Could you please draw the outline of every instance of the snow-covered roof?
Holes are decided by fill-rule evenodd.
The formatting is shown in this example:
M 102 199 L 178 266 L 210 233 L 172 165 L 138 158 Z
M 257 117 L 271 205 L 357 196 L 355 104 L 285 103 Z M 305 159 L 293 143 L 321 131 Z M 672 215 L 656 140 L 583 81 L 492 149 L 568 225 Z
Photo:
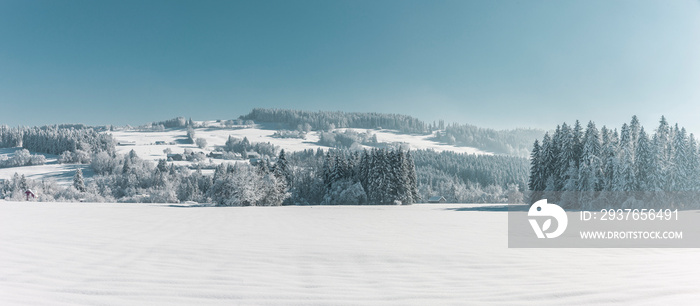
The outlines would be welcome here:
M 256 152 L 252 151 L 248 152 L 246 152 L 246 155 L 250 158 L 255 158 L 260 157 L 260 154 Z

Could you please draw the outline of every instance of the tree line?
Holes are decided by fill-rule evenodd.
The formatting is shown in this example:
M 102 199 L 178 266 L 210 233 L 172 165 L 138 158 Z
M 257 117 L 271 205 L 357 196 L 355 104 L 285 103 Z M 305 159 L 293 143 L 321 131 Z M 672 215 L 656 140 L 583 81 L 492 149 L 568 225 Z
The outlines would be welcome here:
M 604 207 L 696 207 L 698 203 L 697 193 L 700 189 L 700 155 L 695 137 L 677 124 L 671 126 L 662 116 L 654 133 L 648 132 L 641 126 L 637 117 L 633 116 L 629 124 L 623 124 L 620 130 L 603 127 L 599 130 L 591 120 L 584 131 L 578 120 L 572 127 L 565 123 L 557 127 L 553 134 L 546 133 L 541 141 L 536 140 L 533 147 L 528 187 L 531 191 L 530 201 L 546 198 L 565 207 L 572 208 L 594 209 Z
M 458 124 L 450 124 L 442 131 L 436 133 L 434 139 L 453 145 L 458 145 L 469 146 L 496 153 L 516 156 L 527 157 L 530 152 L 530 147 L 533 141 L 543 135 L 544 131 L 536 129 L 528 129 L 498 130 L 477 127 L 469 124 Z
M 89 181 L 84 178 L 82 170 L 76 170 L 72 186 L 63 189 L 50 181 L 34 181 L 18 175 L 11 179 L 0 182 L 0 198 L 21 200 L 26 189 L 33 189 L 43 200 L 51 201 L 142 202 L 173 203 L 192 201 L 200 203 L 213 203 L 220 206 L 273 206 L 287 204 L 409 204 L 417 200 L 415 189 L 415 171 L 409 154 L 405 152 L 378 150 L 359 155 L 347 156 L 340 152 L 329 152 L 323 156 L 322 167 L 307 169 L 291 166 L 283 149 L 275 159 L 264 158 L 253 165 L 247 162 L 219 164 L 211 175 L 203 174 L 202 169 L 191 170 L 185 167 L 179 167 L 160 159 L 157 164 L 142 159 L 133 151 L 124 155 L 111 155 L 104 151 L 93 155 L 89 169 L 95 173 Z M 304 176 L 300 174 L 309 170 L 319 184 L 304 180 Z M 317 186 L 319 194 L 302 193 Z M 348 184 L 356 189 L 345 189 Z M 357 201 L 345 201 L 351 198 Z
M 407 115 L 375 113 L 349 113 L 337 111 L 321 111 L 315 112 L 298 110 L 282 109 L 275 109 L 255 108 L 249 114 L 239 117 L 243 120 L 252 120 L 256 122 L 269 122 L 286 124 L 289 129 L 299 129 L 304 130 L 303 126 L 307 124 L 314 130 L 331 130 L 337 128 L 364 128 L 371 129 L 378 128 L 393 129 L 408 133 L 415 133 L 424 134 L 429 132 L 429 127 L 422 121 Z
M 190 169 L 161 160 L 156 163 L 141 159 L 134 151 L 124 155 L 101 152 L 92 154 L 89 169 L 91 175 L 86 179 L 81 170 L 72 187 L 63 188 L 50 181 L 35 181 L 19 177 L 0 183 L 0 198 L 20 200 L 25 190 L 20 185 L 33 189 L 46 201 L 149 202 L 177 203 L 190 201 L 220 205 L 307 205 L 407 204 L 425 201 L 432 196 L 444 196 L 448 202 L 504 202 L 517 199 L 527 178 L 527 161 L 521 158 L 502 156 L 481 156 L 421 150 L 377 149 L 359 151 L 318 149 L 295 152 L 288 155 L 282 150 L 275 156 L 264 155 L 253 165 L 247 162 L 230 163 L 224 162 L 216 167 L 213 174 L 205 174 L 202 168 Z
M 30 127 L 24 127 L 10 128 L 6 126 L 0 126 L 0 147 L 6 148 L 13 147 L 21 147 L 30 151 L 35 152 L 58 155 L 67 152 L 75 153 L 81 151 L 89 154 L 104 151 L 112 153 L 115 151 L 115 142 L 110 134 L 100 133 L 94 128 L 78 125 L 52 125 L 54 126 Z

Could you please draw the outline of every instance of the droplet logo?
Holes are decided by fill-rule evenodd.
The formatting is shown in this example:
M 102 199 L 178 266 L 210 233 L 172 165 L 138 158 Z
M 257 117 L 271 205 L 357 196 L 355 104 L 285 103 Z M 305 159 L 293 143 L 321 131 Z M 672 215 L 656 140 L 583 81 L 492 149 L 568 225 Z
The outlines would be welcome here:
M 568 218 L 565 211 L 558 205 L 552 203 L 548 203 L 545 198 L 534 203 L 530 208 L 528 212 L 528 217 L 552 217 L 548 219 L 540 226 L 535 218 L 531 218 L 529 221 L 538 238 L 555 238 L 561 235 L 565 230 L 568 224 Z M 551 226 L 552 218 L 554 218 L 557 222 L 557 228 L 553 231 L 547 232 Z

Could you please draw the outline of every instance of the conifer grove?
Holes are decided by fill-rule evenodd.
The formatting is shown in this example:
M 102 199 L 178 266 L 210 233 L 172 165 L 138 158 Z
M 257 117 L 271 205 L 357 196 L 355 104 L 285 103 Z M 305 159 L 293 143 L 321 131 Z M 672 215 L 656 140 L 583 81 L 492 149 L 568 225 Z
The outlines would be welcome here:
M 635 115 L 628 124 L 623 124 L 619 131 L 602 126 L 599 130 L 591 120 L 584 129 L 578 120 L 572 126 L 564 123 L 556 128 L 553 134 L 546 133 L 542 139 L 535 141 L 531 155 L 529 180 L 530 202 L 545 198 L 566 208 L 594 209 L 606 207 L 625 208 L 664 208 L 675 207 L 680 208 L 697 207 L 699 202 L 696 196 L 700 190 L 700 157 L 695 137 L 677 124 L 671 126 L 663 116 L 660 120 L 658 126 L 652 133 L 644 129 Z

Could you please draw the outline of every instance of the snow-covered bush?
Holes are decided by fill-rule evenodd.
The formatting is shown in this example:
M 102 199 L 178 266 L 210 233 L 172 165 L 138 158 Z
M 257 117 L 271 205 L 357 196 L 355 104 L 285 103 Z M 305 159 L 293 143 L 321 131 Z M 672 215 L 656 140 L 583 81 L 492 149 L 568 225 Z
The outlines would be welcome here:
M 213 183 L 209 193 L 212 199 L 217 205 L 224 206 L 277 206 L 282 204 L 289 196 L 284 178 L 277 177 L 268 169 L 265 166 L 257 167 L 245 164 L 237 164 L 234 166 L 230 165 L 226 166 L 222 165 L 216 169 L 214 176 Z
M 327 205 L 356 205 L 365 204 L 367 201 L 367 196 L 362 185 L 358 182 L 354 183 L 350 180 L 345 179 L 333 183 L 330 189 L 324 197 L 322 204 Z
M 375 134 L 368 132 L 363 133 L 359 133 L 351 129 L 347 129 L 342 132 L 336 131 L 322 132 L 320 133 L 319 144 L 326 146 L 338 148 L 349 148 L 355 144 L 376 145 L 378 142 Z
M 176 190 L 172 182 L 168 180 L 164 181 L 165 185 L 160 188 L 155 188 L 149 192 L 150 197 L 149 201 L 153 203 L 177 203 L 178 201 Z
M 272 136 L 272 137 L 277 138 L 286 138 L 305 139 L 306 137 L 306 132 L 297 130 L 298 131 L 282 130 L 277 130 Z
M 45 156 L 36 154 L 37 155 L 31 155 L 30 158 L 30 165 L 41 165 L 45 164 L 46 160 Z
M 238 153 L 244 156 L 250 151 L 256 152 L 263 156 L 275 156 L 279 148 L 276 146 L 268 142 L 266 143 L 256 143 L 252 144 L 245 136 L 242 140 L 231 136 L 230 135 L 223 148 L 225 151 Z
M 509 204 L 513 204 L 524 203 L 524 197 L 523 193 L 519 191 L 518 186 L 515 184 L 510 184 L 508 185 L 507 194 L 508 202 Z
M 58 157 L 58 162 L 64 164 L 74 163 L 87 164 L 91 163 L 92 158 L 89 152 L 82 150 L 77 149 L 73 152 L 69 151 L 65 151 Z
M 193 128 L 192 127 L 188 127 L 187 132 L 187 138 L 190 143 L 194 144 L 195 142 L 195 132 Z
M 19 167 L 24 166 L 39 165 L 43 165 L 46 161 L 44 155 L 32 155 L 29 151 L 25 149 L 21 149 L 16 151 L 11 157 L 0 157 L 0 168 Z
M 207 143 L 206 139 L 202 138 L 197 138 L 196 141 L 196 145 L 201 149 L 203 149 L 207 147 Z
M 227 160 L 237 160 L 242 159 L 242 158 L 241 154 L 233 152 L 224 152 L 222 155 L 222 159 Z
M 113 173 L 119 164 L 119 160 L 111 156 L 106 152 L 101 152 L 94 155 L 90 166 L 94 170 L 96 174 L 102 174 Z
M 262 179 L 252 166 L 238 164 L 234 167 L 228 166 L 224 173 L 220 173 L 213 183 L 211 196 L 219 206 L 254 206 L 258 205 L 263 197 L 263 193 L 259 190 L 262 183 Z
M 356 205 L 365 204 L 367 201 L 367 196 L 361 184 L 358 182 L 353 184 L 346 189 L 340 192 L 337 202 L 341 204 L 348 205 Z

